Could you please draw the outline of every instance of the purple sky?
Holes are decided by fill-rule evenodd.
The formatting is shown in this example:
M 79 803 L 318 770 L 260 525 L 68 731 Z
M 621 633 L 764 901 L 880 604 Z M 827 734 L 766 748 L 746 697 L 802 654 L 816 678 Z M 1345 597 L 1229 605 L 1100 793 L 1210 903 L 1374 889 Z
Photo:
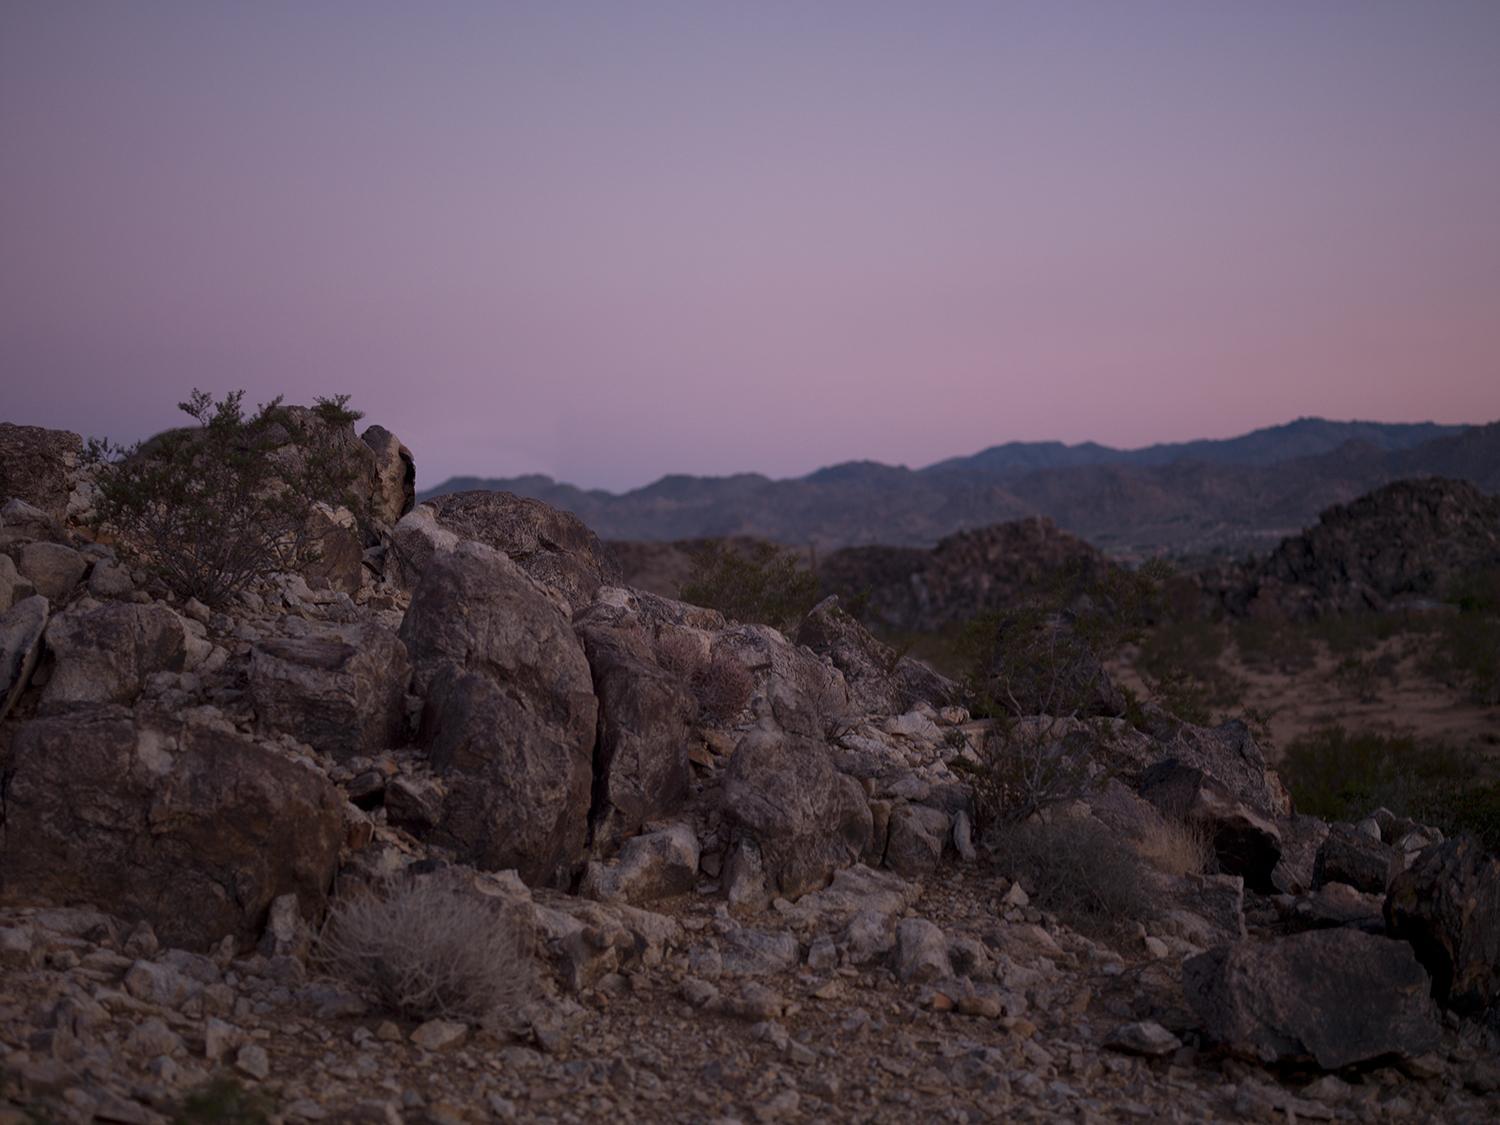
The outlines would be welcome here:
M 0 17 L 0 418 L 134 439 L 176 421 L 172 405 L 193 385 L 302 399 L 340 390 L 414 449 L 422 479 L 541 471 L 588 486 L 633 487 L 666 472 L 797 474 L 851 457 L 920 464 L 1012 439 L 1098 440 L 1119 445 L 1227 435 L 1301 415 L 1478 422 L 1500 417 L 1500 2 L 1402 2 L 1106 3 L 646 2 L 433 3 L 2 0 Z

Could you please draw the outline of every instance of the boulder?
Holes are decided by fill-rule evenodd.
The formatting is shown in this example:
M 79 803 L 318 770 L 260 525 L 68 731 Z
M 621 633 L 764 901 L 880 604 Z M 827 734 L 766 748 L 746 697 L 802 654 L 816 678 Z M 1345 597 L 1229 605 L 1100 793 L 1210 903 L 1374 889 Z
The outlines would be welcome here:
M 1317 855 L 1329 831 L 1329 825 L 1319 818 L 1301 814 L 1280 818 L 1277 825 L 1282 837 L 1282 854 L 1272 874 L 1272 881 L 1277 891 L 1286 894 L 1301 894 L 1313 888 Z
M 35 585 L 21 576 L 12 558 L 8 554 L 0 553 L 0 612 L 3 612 L 15 604 L 36 593 Z
M 391 432 L 379 425 L 373 425 L 362 431 L 361 439 L 374 455 L 375 462 L 370 501 L 371 515 L 386 526 L 393 526 L 414 507 L 415 499 L 415 469 L 413 455 Z
M 314 557 L 301 567 L 301 573 L 316 587 L 325 582 L 330 589 L 352 595 L 359 591 L 364 581 L 364 542 L 355 518 L 347 508 L 332 508 L 324 504 L 314 506 L 308 517 L 308 534 Z
M 257 728 L 266 733 L 288 733 L 337 759 L 370 754 L 405 744 L 407 689 L 411 670 L 405 647 L 392 631 L 371 623 L 319 629 L 302 636 L 270 638 L 252 649 L 249 670 L 249 695 L 255 707 Z
M 943 811 L 922 805 L 902 803 L 891 811 L 883 865 L 905 878 L 920 878 L 936 870 L 951 829 L 951 818 Z
M 780 729 L 818 740 L 828 735 L 829 728 L 850 721 L 856 714 L 844 676 L 833 665 L 802 646 L 789 643 L 779 632 L 765 625 L 741 625 L 718 634 L 713 647 L 713 659 L 732 661 L 751 674 L 756 685 L 751 706 L 758 715 L 769 715 Z
M 65 603 L 89 569 L 89 561 L 75 549 L 59 543 L 39 541 L 22 544 L 16 552 L 16 565 L 21 577 L 31 584 L 37 592 L 55 603 Z
M 425 501 L 432 510 L 437 524 L 462 539 L 478 541 L 501 552 L 544 586 L 558 593 L 572 612 L 588 606 L 600 586 L 618 581 L 618 570 L 602 543 L 580 519 L 541 502 L 500 491 L 477 490 L 447 494 Z
M 163 671 L 182 672 L 187 656 L 187 637 L 183 621 L 166 605 L 114 602 L 91 608 L 72 608 L 54 616 L 47 629 L 46 644 L 54 665 L 41 697 L 42 709 L 54 711 L 82 704 L 114 703 L 131 704 L 139 697 L 150 674 Z
M 1324 929 L 1263 941 L 1246 941 L 1219 947 L 1184 962 L 1184 990 L 1210 1038 L 1261 1064 L 1312 1062 L 1328 1071 L 1385 1058 L 1412 1059 L 1436 1047 L 1441 1035 L 1427 975 L 1406 944 L 1348 929 Z
M 1221 871 L 1242 876 L 1252 888 L 1269 892 L 1272 888 L 1271 876 L 1281 854 L 1280 834 L 1274 822 L 1239 801 L 1227 787 L 1205 771 L 1171 758 L 1148 769 L 1139 780 L 1139 793 L 1168 818 L 1199 826 L 1209 834 Z
M 48 603 L 45 597 L 31 596 L 0 612 L 0 722 L 8 715 L 28 683 L 42 647 L 42 639 L 48 620 Z
M 1472 837 L 1460 836 L 1422 850 L 1412 865 L 1392 880 L 1383 909 L 1389 933 L 1410 942 L 1420 960 L 1432 976 L 1435 995 L 1442 1004 L 1464 1014 L 1500 1006 L 1500 859 L 1489 853 Z
M 456 851 L 460 860 L 488 869 L 516 868 L 528 883 L 566 882 L 585 844 L 598 710 L 588 661 L 563 612 L 508 557 L 482 544 L 466 541 L 455 550 L 432 556 L 419 582 L 399 632 L 412 661 L 414 688 L 424 701 L 420 739 L 447 788 L 442 818 L 433 838 Z
M 93 905 L 130 922 L 146 920 L 164 943 L 202 951 L 229 934 L 245 949 L 257 939 L 272 902 L 280 895 L 295 894 L 304 918 L 317 922 L 337 866 L 343 832 L 338 791 L 320 775 L 243 736 L 157 717 L 141 720 L 119 707 L 101 707 L 30 721 L 18 727 L 8 760 L 4 829 L 0 837 L 0 899 L 7 904 Z
M 824 886 L 832 872 L 855 863 L 870 843 L 873 822 L 861 785 L 833 768 L 827 745 L 819 739 L 778 729 L 770 720 L 763 720 L 738 743 L 725 773 L 722 796 L 722 811 L 733 828 L 757 843 L 767 874 L 782 895 L 792 898 Z
M 1396 851 L 1350 824 L 1333 824 L 1318 851 L 1314 866 L 1313 883 L 1315 887 L 1334 882 L 1346 884 L 1366 893 L 1384 894 L 1392 864 L 1397 858 Z
M 870 634 L 857 620 L 840 606 L 836 595 L 821 600 L 800 623 L 796 639 L 799 644 L 828 659 L 845 676 L 854 708 L 866 715 L 900 715 L 919 702 L 942 707 L 958 698 L 958 686 L 925 666 L 905 658 Z
M 619 901 L 637 905 L 686 893 L 692 890 L 697 880 L 700 854 L 699 843 L 693 831 L 685 825 L 675 824 L 662 830 L 635 837 L 625 842 L 616 862 L 609 865 L 593 862 L 588 865 L 578 893 L 584 897 L 608 902 Z
M 698 706 L 688 686 L 660 669 L 653 660 L 649 637 L 641 629 L 588 626 L 577 629 L 586 653 L 599 706 L 599 733 L 594 758 L 593 838 L 596 851 L 609 852 L 647 821 L 674 812 L 686 799 L 692 769 L 688 758 L 689 728 Z
M 0 499 L 18 498 L 58 519 L 65 517 L 76 478 L 83 441 L 77 433 L 0 422 Z
M 895 971 L 902 982 L 921 984 L 951 978 L 954 974 L 948 951 L 948 940 L 942 929 L 932 922 L 922 918 L 909 918 L 900 922 L 896 929 Z

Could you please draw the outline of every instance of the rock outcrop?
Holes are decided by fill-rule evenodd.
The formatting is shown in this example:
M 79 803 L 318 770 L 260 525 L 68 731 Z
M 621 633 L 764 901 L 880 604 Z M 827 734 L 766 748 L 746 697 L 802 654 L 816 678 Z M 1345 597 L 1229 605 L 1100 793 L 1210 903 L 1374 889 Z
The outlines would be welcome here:
M 67 512 L 71 494 L 76 486 L 80 455 L 84 452 L 82 438 L 76 433 L 0 422 L 0 501 L 16 497 L 60 520 Z
M 1413 864 L 1392 880 L 1383 912 L 1391 933 L 1410 942 L 1433 979 L 1434 992 L 1442 1003 L 1460 1012 L 1471 1013 L 1500 1004 L 1500 859 L 1486 852 L 1474 838 L 1460 836 L 1425 849 Z
M 167 942 L 201 950 L 229 935 L 244 947 L 254 944 L 273 899 L 291 893 L 309 920 L 318 920 L 336 870 L 343 831 L 340 796 L 325 778 L 238 734 L 160 717 L 139 717 L 114 706 L 24 722 L 17 731 L 6 765 L 3 831 L 0 835 L 0 899 L 9 904 L 95 905 L 129 922 L 146 921 Z
M 487 869 L 516 868 L 530 884 L 563 881 L 580 858 L 586 838 L 598 706 L 585 653 L 562 611 L 507 556 L 478 542 L 464 542 L 455 550 L 434 555 L 424 571 L 399 632 L 412 660 L 414 688 L 424 701 L 420 740 L 449 789 L 436 838 L 454 848 L 462 860 Z
M 58 710 L 82 704 L 118 703 L 131 704 L 140 696 L 149 677 L 158 672 L 181 672 L 187 659 L 187 631 L 181 618 L 165 605 L 116 602 L 88 608 L 78 605 L 54 616 L 47 628 L 46 643 L 52 661 L 51 674 L 42 695 L 42 706 L 48 710 Z

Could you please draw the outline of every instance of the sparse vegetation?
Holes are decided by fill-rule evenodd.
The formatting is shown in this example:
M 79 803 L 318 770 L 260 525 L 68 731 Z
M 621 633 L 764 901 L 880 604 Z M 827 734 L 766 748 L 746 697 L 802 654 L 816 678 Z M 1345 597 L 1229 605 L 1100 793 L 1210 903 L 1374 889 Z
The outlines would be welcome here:
M 763 541 L 741 547 L 714 541 L 696 552 L 690 577 L 680 590 L 683 601 L 717 610 L 733 621 L 768 625 L 785 631 L 793 627 L 816 604 L 818 589 L 815 573 L 800 567 L 795 554 Z
M 658 640 L 656 650 L 658 664 L 676 679 L 690 686 L 701 715 L 713 722 L 724 722 L 734 717 L 747 705 L 753 692 L 754 682 L 750 673 L 742 664 L 726 654 L 710 655 L 694 637 L 681 633 L 667 634 Z
M 1500 782 L 1484 778 L 1485 762 L 1478 753 L 1447 745 L 1421 742 L 1412 736 L 1349 732 L 1340 727 L 1328 727 L 1290 744 L 1278 769 L 1299 810 L 1331 820 L 1356 821 L 1379 807 L 1450 833 L 1467 832 L 1478 836 L 1489 849 L 1500 851 Z
M 378 891 L 341 900 L 332 910 L 319 945 L 319 957 L 328 970 L 393 1013 L 410 1019 L 453 1018 L 475 1021 L 506 1020 L 534 994 L 535 982 L 530 924 L 517 910 L 431 878 L 392 883 Z
M 1158 825 L 1153 825 L 1137 844 L 1137 850 L 1142 859 L 1166 874 L 1176 876 L 1202 873 L 1209 870 L 1214 858 L 1214 850 L 1208 833 L 1201 827 L 1178 820 L 1167 820 Z
M 1105 778 L 1094 765 L 1097 740 L 1110 736 L 1106 724 L 1066 722 L 1054 716 L 1010 717 L 1002 714 L 985 734 L 974 761 L 959 756 L 951 765 L 968 778 L 973 796 L 976 826 L 984 834 L 1027 819 L 1045 809 L 1079 799 L 1095 789 Z
M 278 398 L 247 415 L 240 390 L 218 399 L 197 389 L 178 407 L 198 423 L 125 448 L 97 439 L 90 442 L 84 458 L 93 471 L 97 490 L 95 516 L 99 529 L 116 538 L 122 551 L 146 567 L 177 594 L 217 606 L 259 577 L 316 561 L 318 550 L 312 516 L 318 503 L 354 508 L 351 467 L 337 455 L 332 438 L 337 429 L 361 417 L 347 407 L 348 395 L 318 399 L 310 418 L 284 406 Z
M 1009 825 L 991 838 L 990 846 L 1000 871 L 1021 882 L 1037 907 L 1054 913 L 1079 930 L 1095 933 L 1113 932 L 1153 916 L 1154 904 L 1142 859 L 1106 828 L 1090 818 Z
M 266 1125 L 270 1120 L 274 1107 L 269 1098 L 261 1092 L 248 1090 L 240 1083 L 231 1077 L 219 1077 L 189 1095 L 173 1117 L 173 1125 Z

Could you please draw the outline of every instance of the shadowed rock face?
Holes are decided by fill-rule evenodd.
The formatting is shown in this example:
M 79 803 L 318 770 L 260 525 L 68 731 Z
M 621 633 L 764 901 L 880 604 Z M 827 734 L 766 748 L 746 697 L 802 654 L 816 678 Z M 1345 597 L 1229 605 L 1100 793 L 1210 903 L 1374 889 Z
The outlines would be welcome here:
M 110 603 L 91 609 L 72 608 L 55 616 L 48 627 L 46 642 L 55 664 L 42 696 L 42 706 L 50 711 L 85 704 L 135 702 L 152 672 L 181 671 L 186 659 L 186 633 L 180 617 L 163 604 Z
M 242 736 L 167 720 L 144 720 L 120 708 L 108 707 L 26 722 L 18 728 L 6 766 L 5 815 L 0 842 L 0 899 L 7 903 L 92 904 L 129 921 L 147 920 L 165 942 L 201 950 L 228 934 L 246 946 L 257 937 L 273 898 L 294 893 L 307 919 L 318 919 L 336 869 L 343 835 L 340 794 L 327 779 Z
M 1296 1063 L 1312 1061 L 1329 1070 L 1387 1057 L 1412 1058 L 1435 1048 L 1440 1034 L 1427 975 L 1406 944 L 1352 930 L 1321 930 L 1265 941 L 1243 941 L 1190 958 L 1183 966 L 1185 993 L 1211 1037 L 1236 1052 L 1263 1063 Z
M 1383 912 L 1390 932 L 1411 942 L 1418 956 L 1433 977 L 1435 995 L 1443 1004 L 1465 1014 L 1500 1004 L 1500 860 L 1488 853 L 1471 837 L 1458 837 L 1425 849 L 1412 866 L 1392 879 Z
M 588 662 L 562 611 L 509 558 L 485 545 L 466 541 L 454 551 L 435 555 L 424 570 L 399 633 L 412 659 L 414 689 L 425 699 L 421 740 L 448 787 L 442 818 L 433 835 L 466 861 L 488 869 L 516 868 L 529 883 L 564 881 L 582 852 L 586 837 L 598 709 Z
M 538 582 L 557 591 L 574 612 L 588 605 L 599 587 L 617 580 L 616 566 L 595 534 L 578 518 L 535 500 L 524 499 L 507 492 L 474 491 L 444 495 L 425 502 L 433 509 L 438 525 L 464 539 L 480 542 L 501 552 Z
M 61 518 L 66 512 L 84 442 L 77 433 L 0 422 L 0 500 L 19 498 L 54 517 Z

